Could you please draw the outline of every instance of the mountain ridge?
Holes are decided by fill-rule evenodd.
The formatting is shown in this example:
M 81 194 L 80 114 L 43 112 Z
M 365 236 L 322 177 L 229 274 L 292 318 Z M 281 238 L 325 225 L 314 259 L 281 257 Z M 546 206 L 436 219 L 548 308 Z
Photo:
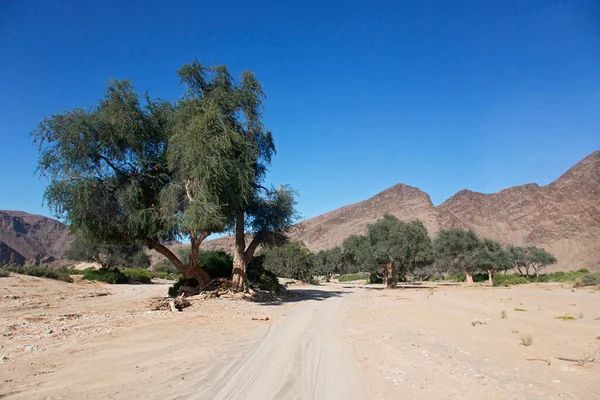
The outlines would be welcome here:
M 362 201 L 341 207 L 298 223 L 290 231 L 290 239 L 303 241 L 313 252 L 338 245 L 351 234 L 363 234 L 367 226 L 388 212 L 402 220 L 421 219 L 431 236 L 443 229 L 472 229 L 481 236 L 497 240 L 505 244 L 542 246 L 555 254 L 559 260 L 554 269 L 572 269 L 587 268 L 600 270 L 600 151 L 594 151 L 570 168 L 553 182 L 542 186 L 536 183 L 531 183 L 510 187 L 494 193 L 483 193 L 465 189 L 459 191 L 437 206 L 434 206 L 429 195 L 420 189 L 402 183 L 396 184 Z M 234 246 L 230 236 L 207 241 L 203 244 L 203 248 L 231 250 Z

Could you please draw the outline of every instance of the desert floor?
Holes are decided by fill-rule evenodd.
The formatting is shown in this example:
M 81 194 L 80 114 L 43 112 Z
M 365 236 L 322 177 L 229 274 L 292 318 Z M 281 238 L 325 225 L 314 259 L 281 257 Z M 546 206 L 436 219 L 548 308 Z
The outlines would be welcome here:
M 348 399 L 599 399 L 600 391 L 600 354 L 582 366 L 556 357 L 578 360 L 600 348 L 600 291 L 548 285 L 531 285 L 508 288 L 416 287 L 392 290 L 354 284 L 325 284 L 317 286 L 295 286 L 284 300 L 260 303 L 233 299 L 197 299 L 182 312 L 151 311 L 152 299 L 166 294 L 167 285 L 108 285 L 81 281 L 71 284 L 44 279 L 14 275 L 0 280 L 0 398 L 31 399 Z M 523 335 L 531 335 L 533 344 L 525 347 L 520 343 Z M 573 315 L 573 320 L 556 319 L 562 315 Z

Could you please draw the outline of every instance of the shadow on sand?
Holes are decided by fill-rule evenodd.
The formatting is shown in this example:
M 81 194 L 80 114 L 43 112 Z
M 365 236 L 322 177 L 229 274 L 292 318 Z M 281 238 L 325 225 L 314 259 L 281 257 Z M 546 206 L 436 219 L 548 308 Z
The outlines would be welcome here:
M 301 302 L 299 301 L 314 300 L 321 301 L 329 298 L 336 297 L 351 293 L 348 291 L 335 291 L 315 289 L 287 289 L 283 294 L 274 299 L 254 299 L 254 302 L 264 305 L 279 305 L 284 303 Z

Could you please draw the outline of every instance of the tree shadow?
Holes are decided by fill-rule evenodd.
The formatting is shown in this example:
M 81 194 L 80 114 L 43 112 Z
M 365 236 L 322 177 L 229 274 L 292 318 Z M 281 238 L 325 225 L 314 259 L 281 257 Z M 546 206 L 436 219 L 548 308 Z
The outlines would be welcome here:
M 335 297 L 338 297 L 352 292 L 346 291 L 332 291 L 316 289 L 287 289 L 284 293 L 274 298 L 254 298 L 253 301 L 262 305 L 280 305 L 286 303 L 291 303 L 310 300 L 315 300 L 320 301 Z

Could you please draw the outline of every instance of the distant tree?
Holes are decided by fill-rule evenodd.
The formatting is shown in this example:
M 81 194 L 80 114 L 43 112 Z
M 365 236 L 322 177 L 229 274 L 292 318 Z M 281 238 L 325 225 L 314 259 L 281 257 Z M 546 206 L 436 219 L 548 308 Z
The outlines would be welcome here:
M 511 268 L 512 266 L 509 252 L 503 248 L 501 244 L 491 239 L 482 239 L 480 248 L 477 253 L 477 268 L 482 271 L 487 271 L 489 283 L 493 285 L 493 277 L 496 272 L 501 271 L 505 271 Z
M 533 246 L 522 247 L 516 246 L 510 246 L 508 249 L 508 253 L 511 264 L 516 269 L 519 274 L 529 277 L 532 270 L 536 277 L 539 276 L 539 272 L 548 266 L 556 263 L 557 259 L 551 254 L 545 250 L 545 249 Z
M 80 239 L 76 239 L 72 244 L 66 254 L 69 259 L 77 261 L 96 262 L 106 269 L 119 268 L 148 268 L 150 265 L 150 258 L 139 244 L 121 245 L 101 244 L 86 242 Z
M 332 275 L 342 273 L 344 272 L 344 261 L 341 247 L 337 246 L 327 250 L 322 250 L 314 254 L 315 266 L 315 272 L 325 276 L 326 282 L 330 282 Z
M 361 271 L 370 271 L 375 270 L 378 266 L 369 251 L 368 236 L 354 234 L 345 239 L 342 244 L 342 262 L 345 273 L 355 273 Z
M 264 260 L 263 264 L 264 268 L 274 273 L 280 277 L 295 279 L 307 282 L 312 280 L 315 265 L 313 256 L 308 248 L 302 242 L 289 242 L 280 246 L 269 246 L 264 251 Z
M 441 230 L 433 242 L 435 251 L 438 258 L 446 262 L 459 268 L 465 272 L 467 283 L 471 285 L 474 283 L 473 278 L 473 274 L 477 272 L 479 268 L 478 255 L 483 243 L 473 231 L 455 230 Z
M 345 240 L 342 247 L 346 260 L 352 264 L 359 265 L 361 269 L 377 273 L 383 269 L 383 277 L 387 288 L 396 288 L 399 273 L 404 278 L 406 273 L 433 261 L 433 254 L 431 241 L 423 224 L 419 221 L 404 222 L 389 214 L 373 224 L 368 225 L 366 236 L 354 235 Z

